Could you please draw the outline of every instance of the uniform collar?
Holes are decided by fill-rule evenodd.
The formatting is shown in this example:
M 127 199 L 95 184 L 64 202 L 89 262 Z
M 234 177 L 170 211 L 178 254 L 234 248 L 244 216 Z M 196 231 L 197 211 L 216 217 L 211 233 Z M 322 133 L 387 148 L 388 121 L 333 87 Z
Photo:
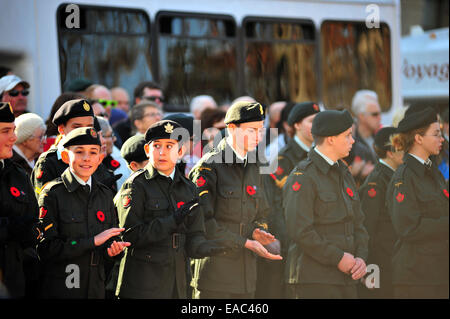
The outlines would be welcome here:
M 148 179 L 153 179 L 158 176 L 162 176 L 167 178 L 171 178 L 172 181 L 174 181 L 178 178 L 177 169 L 176 165 L 170 176 L 165 175 L 156 170 L 149 162 L 145 168 L 145 177 Z
M 318 152 L 317 147 L 314 147 L 308 154 L 308 156 L 319 168 L 326 175 L 331 168 L 335 164 L 340 167 L 345 164 L 337 162 L 334 162 L 319 151 Z
M 29 166 L 33 169 L 34 167 L 34 159 L 33 161 L 29 161 L 26 157 L 25 155 L 19 147 L 15 144 L 14 146 L 13 144 L 13 149 L 18 155 L 22 157 Z
M 76 174 L 72 173 L 70 167 L 69 167 L 62 173 L 61 177 L 64 184 L 68 191 L 71 192 L 75 191 L 78 187 L 86 185 L 90 185 L 90 190 L 92 190 L 93 182 L 92 175 L 87 182 L 85 182 L 79 178 Z
M 404 157 L 404 163 L 415 172 L 418 176 L 422 176 L 424 175 L 426 170 L 425 161 L 410 153 L 407 153 Z
M 58 160 L 61 160 L 62 158 L 61 153 L 64 149 L 65 148 L 61 145 L 64 144 L 60 141 L 56 147 L 56 151 Z
M 382 159 L 379 159 L 379 162 L 390 169 L 390 170 L 395 171 L 393 168 Z
M 297 135 L 294 135 L 294 139 L 297 143 L 305 152 L 309 152 L 311 148 L 312 147 L 309 147 L 304 143 L 301 141 Z
M 229 148 L 233 151 L 235 156 L 236 156 L 236 158 L 243 162 L 246 162 L 248 158 L 248 153 L 243 157 L 240 155 L 239 154 L 234 148 L 230 142 L 229 144 L 228 138 L 225 138 L 225 140 Z M 231 138 L 230 136 L 229 138 Z

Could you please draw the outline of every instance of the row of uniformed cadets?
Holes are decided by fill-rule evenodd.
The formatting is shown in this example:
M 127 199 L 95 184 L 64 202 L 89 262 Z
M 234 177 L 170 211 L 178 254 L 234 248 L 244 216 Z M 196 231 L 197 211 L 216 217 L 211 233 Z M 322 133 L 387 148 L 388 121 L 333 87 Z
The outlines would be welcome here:
M 195 298 L 295 297 L 300 298 L 357 298 L 357 282 L 365 275 L 367 262 L 380 264 L 383 289 L 393 284 L 395 296 L 414 298 L 419 296 L 436 297 L 448 296 L 448 188 L 432 164 L 419 179 L 409 168 L 438 154 L 442 140 L 436 115 L 430 108 L 422 114 L 407 115 L 395 132 L 381 130 L 376 143 L 384 157 L 359 193 L 343 159 L 348 156 L 353 143 L 351 115 L 345 111 L 320 111 L 316 103 L 305 103 L 294 106 L 288 121 L 303 132 L 281 151 L 279 166 L 274 174 L 262 175 L 256 149 L 263 132 L 264 109 L 259 103 L 241 102 L 232 105 L 225 117 L 228 134 L 217 147 L 203 157 L 190 173 L 190 182 L 175 166 L 183 151 L 183 143 L 172 135 L 181 124 L 171 121 L 161 121 L 152 126 L 143 137 L 127 141 L 122 149 L 122 155 L 136 171 L 124 184 L 114 199 L 117 215 L 112 204 L 113 192 L 102 184 L 96 172 L 101 160 L 97 130 L 76 128 L 94 126 L 94 118 L 87 100 L 67 102 L 55 116 L 54 120 L 66 136 L 52 156 L 43 153 L 33 172 L 33 182 L 39 201 L 39 214 L 31 186 L 16 168 L 13 179 L 22 179 L 21 184 L 3 177 L 15 167 L 8 161 L 14 139 L 14 118 L 7 103 L 1 107 L 2 205 L 14 201 L 33 206 L 20 211 L 6 206 L 1 209 L 10 213 L 2 227 L 2 245 L 20 253 L 19 241 L 24 244 L 38 237 L 38 254 L 43 265 L 40 297 L 101 298 L 105 297 L 105 282 L 109 280 L 111 289 L 119 298 L 187 298 L 190 270 L 189 257 L 195 258 L 192 284 Z M 12 296 L 23 296 L 23 271 L 7 257 L 8 250 L 4 249 L 1 268 L 4 282 Z M 401 173 L 385 194 L 380 171 L 386 167 L 393 171 L 400 164 L 399 151 L 405 151 L 405 163 L 396 171 Z M 81 288 L 73 289 L 66 286 L 66 266 L 76 264 L 80 270 Z M 384 237 L 384 227 L 392 229 L 388 243 L 377 240 Z M 443 270 L 432 274 L 423 271 L 425 265 Z M 34 232 L 28 231 L 38 214 L 40 222 Z M 391 298 L 393 289 L 384 289 L 382 296 Z M 373 208 L 376 200 L 379 208 L 372 211 L 363 207 Z M 396 133 L 394 145 L 387 145 Z M 421 194 L 426 175 L 428 183 Z M 23 237 L 15 229 L 21 226 Z M 290 289 L 285 295 L 284 282 Z M 12 215 L 22 216 L 18 222 Z M 392 280 L 386 279 L 392 271 Z

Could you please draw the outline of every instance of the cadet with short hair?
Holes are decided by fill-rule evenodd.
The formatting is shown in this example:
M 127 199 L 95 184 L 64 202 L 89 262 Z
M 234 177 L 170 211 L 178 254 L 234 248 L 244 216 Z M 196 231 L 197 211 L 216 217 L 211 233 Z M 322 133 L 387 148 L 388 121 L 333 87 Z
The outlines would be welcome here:
M 121 152 L 121 156 L 127 161 L 129 169 L 133 172 L 138 171 L 136 170 L 142 169 L 146 166 L 148 162 L 148 158 L 146 154 L 144 149 L 144 145 L 146 144 L 144 136 L 136 135 L 131 137 L 122 145 Z
M 330 111 L 319 112 L 313 120 L 312 130 L 316 147 L 309 152 L 307 159 L 299 163 L 290 174 L 284 187 L 284 204 L 290 245 L 288 253 L 287 267 L 289 283 L 295 285 L 296 298 L 357 298 L 357 280 L 363 277 L 367 271 L 365 261 L 368 253 L 368 235 L 363 225 L 363 216 L 355 183 L 347 167 L 341 160 L 348 155 L 354 142 L 352 135 L 352 118 L 348 111 Z
M 235 102 L 227 112 L 225 119 L 229 136 L 222 140 L 217 147 L 205 155 L 193 169 L 189 176 L 197 185 L 204 214 L 207 238 L 220 239 L 226 240 L 228 246 L 231 250 L 222 255 L 195 260 L 195 271 L 192 285 L 195 289 L 195 297 L 200 299 L 207 298 L 253 298 L 256 290 L 256 254 L 265 258 L 280 260 L 281 256 L 270 253 L 264 246 L 273 243 L 276 239 L 269 233 L 265 232 L 267 225 L 266 219 L 269 209 L 263 190 L 263 178 L 259 171 L 259 163 L 256 159 L 256 148 L 260 140 L 263 129 L 264 111 L 262 105 L 256 102 Z
M 432 163 L 429 156 L 438 155 L 443 141 L 436 113 L 433 109 L 429 108 L 406 116 L 399 124 L 397 130 L 398 134 L 393 138 L 393 146 L 405 152 L 404 163 L 397 169 L 392 178 L 387 191 L 387 205 L 398 240 L 395 245 L 392 262 L 394 297 L 399 298 L 449 298 L 449 196 L 448 185 L 439 171 L 436 163 Z

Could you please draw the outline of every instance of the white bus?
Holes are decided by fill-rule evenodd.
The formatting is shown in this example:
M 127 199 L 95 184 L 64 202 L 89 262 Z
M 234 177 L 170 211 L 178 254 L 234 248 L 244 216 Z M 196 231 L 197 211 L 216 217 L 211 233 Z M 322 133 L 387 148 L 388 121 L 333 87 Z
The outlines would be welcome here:
M 141 81 L 154 80 L 163 87 L 167 111 L 187 111 L 190 99 L 199 94 L 210 94 L 221 104 L 228 103 L 238 96 L 250 95 L 266 105 L 279 100 L 299 101 L 316 100 L 326 108 L 350 107 L 352 95 L 359 89 L 372 89 L 378 93 L 383 112 L 382 121 L 388 125 L 395 108 L 402 106 L 400 68 L 400 0 L 197 0 L 193 1 L 179 0 L 81 0 L 74 3 L 58 0 L 0 0 L 0 65 L 5 65 L 31 84 L 30 110 L 47 117 L 54 100 L 74 79 L 85 78 L 108 87 L 123 86 L 132 95 L 134 87 Z

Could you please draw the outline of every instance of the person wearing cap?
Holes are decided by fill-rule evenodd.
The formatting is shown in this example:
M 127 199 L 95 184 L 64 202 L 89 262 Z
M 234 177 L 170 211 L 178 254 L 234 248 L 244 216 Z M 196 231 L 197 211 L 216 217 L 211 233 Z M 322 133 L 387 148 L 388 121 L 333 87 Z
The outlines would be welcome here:
M 146 144 L 144 136 L 135 135 L 131 137 L 122 145 L 121 152 L 121 156 L 128 162 L 128 167 L 132 173 L 144 168 L 148 162 L 148 158 L 146 154 L 144 149 L 144 145 Z
M 290 173 L 283 190 L 284 209 L 290 246 L 288 251 L 287 268 L 288 283 L 294 285 L 295 297 L 300 299 L 319 298 L 329 299 L 340 298 L 357 299 L 357 282 L 365 275 L 368 250 L 368 235 L 363 223 L 363 215 L 355 182 L 348 169 L 341 159 L 348 156 L 354 142 L 352 131 L 353 119 L 348 111 L 327 110 L 317 114 L 313 122 L 311 131 L 316 145 L 308 154 L 308 158 L 300 162 Z
M 215 256 L 195 260 L 195 271 L 192 285 L 195 289 L 194 294 L 196 299 L 208 299 L 253 298 L 256 290 L 257 260 L 256 255 L 266 258 L 277 260 L 283 259 L 278 252 L 271 253 L 265 246 L 272 244 L 277 241 L 273 235 L 267 232 L 267 216 L 269 208 L 263 189 L 263 176 L 260 172 L 259 160 L 256 156 L 256 148 L 262 137 L 264 116 L 264 111 L 262 105 L 256 102 L 247 102 L 243 101 L 232 104 L 226 114 L 224 122 L 227 126 L 228 136 L 221 140 L 218 146 L 203 156 L 190 173 L 190 178 L 197 186 L 204 215 L 207 237 L 226 240 L 229 250 L 222 256 Z
M 16 75 L 7 75 L 0 78 L 0 102 L 9 102 L 13 108 L 14 116 L 17 117 L 22 114 L 28 112 L 27 108 L 28 102 L 28 96 L 30 87 L 29 83 L 23 80 Z
M 431 156 L 439 154 L 443 139 L 435 111 L 431 108 L 427 108 L 413 114 L 404 116 L 397 129 L 397 133 L 392 140 L 394 148 L 405 151 L 404 162 L 395 172 L 389 184 L 387 192 L 387 206 L 397 238 L 392 259 L 394 297 L 403 299 L 418 298 L 449 298 L 449 191 L 446 183 L 436 164 L 429 160 Z
M 125 182 L 115 199 L 120 225 L 126 229 L 123 238 L 131 243 L 120 263 L 116 292 L 118 298 L 161 299 L 187 299 L 187 281 L 188 257 L 200 258 L 220 253 L 225 249 L 219 241 L 209 241 L 205 240 L 203 216 L 198 206 L 198 194 L 196 188 L 176 166 L 177 161 L 183 154 L 182 144 L 187 140 L 182 137 L 188 134 L 178 123 L 168 120 L 162 120 L 150 126 L 145 135 L 145 151 L 149 159 L 148 165 L 143 169 L 137 171 Z
M 373 171 L 369 175 L 359 190 L 361 205 L 365 217 L 364 224 L 369 235 L 369 249 L 368 264 L 376 264 L 380 270 L 380 279 L 379 286 L 374 289 L 367 290 L 366 288 L 373 288 L 372 284 L 360 286 L 360 296 L 367 298 L 378 298 L 389 299 L 393 297 L 392 286 L 392 274 L 391 259 L 396 237 L 386 205 L 386 191 L 389 183 L 395 171 L 403 162 L 403 151 L 396 150 L 392 145 L 391 138 L 396 132 L 396 128 L 392 127 L 384 127 L 378 131 L 374 138 L 374 143 L 373 147 L 379 159 Z
M 101 151 L 101 142 L 96 130 L 89 127 L 75 129 L 68 133 L 63 142 L 62 160 L 70 166 L 58 178 L 45 185 L 39 196 L 39 215 L 41 235 L 37 248 L 38 255 L 43 264 L 41 298 L 84 299 L 105 299 L 105 264 L 108 258 L 119 258 L 123 248 L 131 244 L 121 241 L 118 237 L 124 229 L 116 227 L 118 223 L 113 202 L 113 195 L 109 188 L 98 182 L 93 175 L 103 158 Z M 73 273 L 72 281 L 67 279 Z
M 9 103 L 0 102 L 0 280 L 6 287 L 9 297 L 14 298 L 21 298 L 28 294 L 26 290 L 29 278 L 24 270 L 24 248 L 31 247 L 35 244 L 32 228 L 37 221 L 38 213 L 38 208 L 36 199 L 28 176 L 24 170 L 18 165 L 11 161 L 13 154 L 13 146 L 17 138 L 14 131 L 15 127 L 13 109 Z

